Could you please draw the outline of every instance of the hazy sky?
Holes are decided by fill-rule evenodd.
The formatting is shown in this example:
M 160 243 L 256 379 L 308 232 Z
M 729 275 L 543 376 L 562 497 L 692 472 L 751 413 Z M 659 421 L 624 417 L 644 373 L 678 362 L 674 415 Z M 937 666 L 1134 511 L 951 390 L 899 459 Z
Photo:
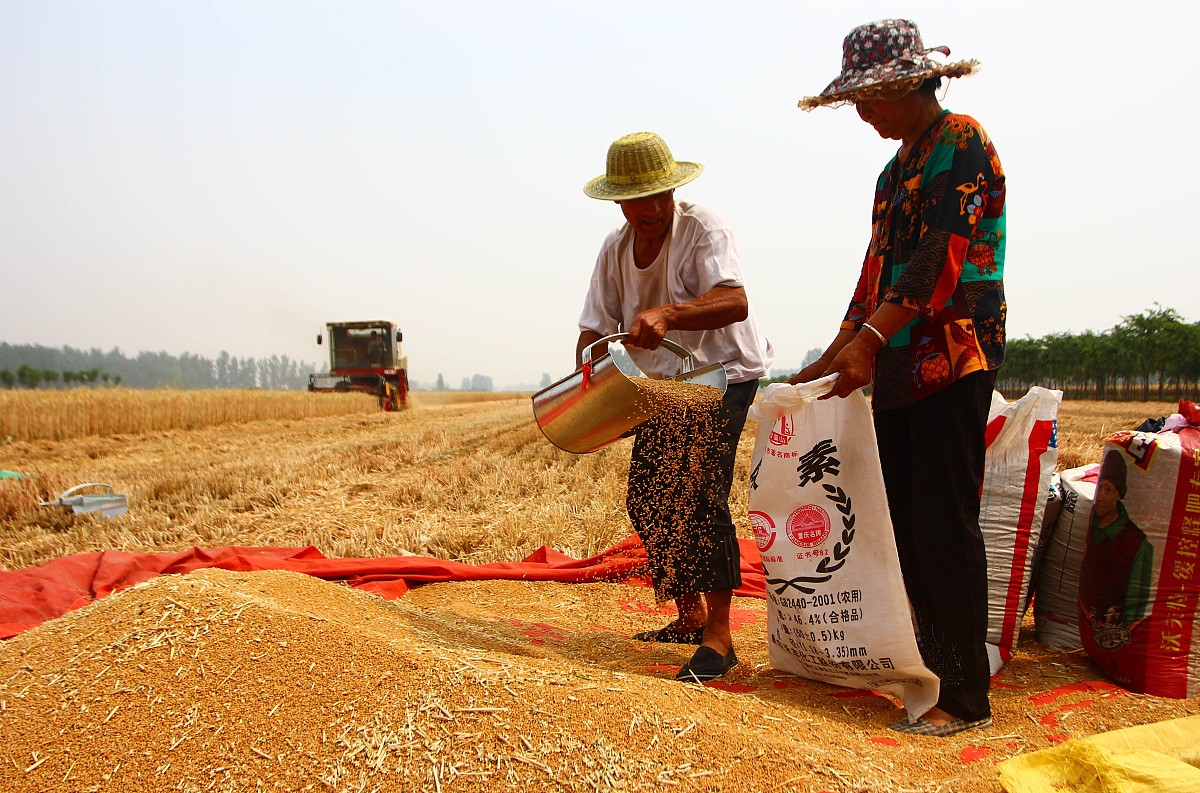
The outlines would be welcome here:
M 1195 37 L 1200 15 L 1196 2 L 823 2 L 704 1 L 316 2 L 238 0 L 110 2 L 0 1 L 0 342 L 183 353 L 324 360 L 314 336 L 329 320 L 390 319 L 402 326 L 412 379 L 431 384 L 440 372 L 454 386 L 474 372 L 491 376 L 497 387 L 565 376 L 573 367 L 576 321 L 599 244 L 622 219 L 617 206 L 585 197 L 581 185 L 603 172 L 608 143 L 629 131 L 662 133 L 678 159 L 699 160 L 707 170 L 676 197 L 712 205 L 731 222 L 741 252 L 751 304 L 777 351 L 776 367 L 797 367 L 808 349 L 830 341 L 855 281 L 867 240 L 873 181 L 897 145 L 881 139 L 848 108 L 798 111 L 797 99 L 820 91 L 839 72 L 842 38 L 856 24 L 899 15 L 918 22 L 927 47 L 948 45 L 953 59 L 978 58 L 980 74 L 951 82 L 943 105 L 977 117 L 992 136 L 1008 177 L 1007 322 L 1011 338 L 1103 329 L 1158 302 L 1200 321 L 1200 255 L 1189 231 L 1200 205 L 1192 161 L 1197 135 Z

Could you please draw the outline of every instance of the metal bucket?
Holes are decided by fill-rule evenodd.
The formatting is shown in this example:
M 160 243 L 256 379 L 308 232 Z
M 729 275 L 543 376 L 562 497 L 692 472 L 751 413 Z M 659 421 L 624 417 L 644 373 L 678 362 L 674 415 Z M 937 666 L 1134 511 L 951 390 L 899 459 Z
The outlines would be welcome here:
M 621 333 L 604 337 L 585 348 L 582 356 L 585 362 L 581 369 L 532 395 L 533 410 L 538 426 L 549 441 L 565 451 L 582 454 L 594 451 L 631 434 L 653 414 L 653 405 L 633 380 L 645 377 L 623 346 L 615 341 L 629 335 Z M 688 370 L 670 379 L 714 386 L 724 393 L 728 381 L 723 365 L 719 363 L 696 369 L 694 356 L 687 349 L 665 338 L 661 345 L 686 361 Z M 592 349 L 607 341 L 607 351 L 598 358 L 592 359 Z
M 116 494 L 112 486 L 102 483 L 86 483 L 71 488 L 64 492 L 55 501 L 41 502 L 39 506 L 62 506 L 70 509 L 76 514 L 84 514 L 97 512 L 108 520 L 125 514 L 129 502 L 124 494 Z M 104 488 L 108 492 L 104 494 L 74 494 L 85 488 Z

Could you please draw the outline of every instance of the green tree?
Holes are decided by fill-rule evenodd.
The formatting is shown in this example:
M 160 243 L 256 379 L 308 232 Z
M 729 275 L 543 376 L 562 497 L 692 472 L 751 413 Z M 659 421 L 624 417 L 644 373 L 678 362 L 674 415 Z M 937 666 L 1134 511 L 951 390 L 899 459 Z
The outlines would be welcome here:
M 17 379 L 16 375 L 8 368 L 0 369 L 0 384 L 3 384 L 6 388 L 11 389 L 15 386 Z
M 27 364 L 22 364 L 18 369 L 16 375 L 17 379 L 20 384 L 32 389 L 36 389 L 41 379 L 42 370 L 33 368 Z
M 1003 366 L 1000 370 L 1001 382 L 1004 390 L 1015 391 L 1023 391 L 1043 378 L 1041 365 L 1042 347 L 1040 340 L 1027 337 L 1022 339 L 1011 339 L 1006 342 Z
M 1134 364 L 1141 378 L 1143 387 L 1143 399 L 1149 399 L 1151 380 L 1157 380 L 1158 400 L 1163 400 L 1169 359 L 1173 351 L 1172 341 L 1178 327 L 1183 324 L 1180 315 L 1172 308 L 1163 308 L 1156 302 L 1155 307 L 1142 313 L 1123 317 L 1123 322 L 1114 329 L 1130 347 L 1135 355 Z

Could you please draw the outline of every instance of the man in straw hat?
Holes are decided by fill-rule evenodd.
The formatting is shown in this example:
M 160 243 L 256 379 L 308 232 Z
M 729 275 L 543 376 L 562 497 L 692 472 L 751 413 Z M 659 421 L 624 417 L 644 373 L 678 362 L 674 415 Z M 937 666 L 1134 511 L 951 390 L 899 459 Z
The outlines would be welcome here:
M 678 679 L 703 681 L 720 677 L 737 664 L 728 620 L 732 591 L 741 585 L 738 545 L 728 503 L 737 444 L 759 380 L 774 359 L 770 344 L 760 335 L 745 293 L 740 261 L 731 230 L 712 208 L 674 200 L 674 190 L 701 175 L 702 164 L 676 161 L 662 137 L 645 131 L 618 138 L 608 149 L 606 173 L 588 182 L 583 191 L 590 197 L 617 202 L 626 222 L 607 236 L 600 250 L 580 318 L 576 365 L 582 366 L 582 350 L 606 335 L 624 330 L 630 355 L 649 378 L 677 375 L 681 359 L 659 348 L 666 338 L 694 353 L 697 367 L 723 363 L 729 384 L 717 417 L 709 469 L 695 473 L 682 466 L 677 476 L 697 479 L 670 490 L 698 493 L 697 504 L 674 502 L 654 484 L 665 433 L 648 424 L 640 429 L 632 451 L 626 503 L 631 521 L 646 547 L 657 598 L 676 601 L 679 617 L 663 628 L 635 635 L 639 640 L 699 645 L 692 659 L 679 670 Z
M 990 726 L 986 556 L 978 520 L 985 451 L 985 429 L 996 372 L 1003 358 L 1006 308 L 1002 281 L 1006 238 L 1004 173 L 989 136 L 974 119 L 942 109 L 936 94 L 942 80 L 974 73 L 976 61 L 937 64 L 928 53 L 950 54 L 946 47 L 924 48 L 915 23 L 892 18 L 856 27 L 844 40 L 841 74 L 819 95 L 799 101 L 803 109 L 851 103 L 880 136 L 901 143 L 879 177 L 874 191 L 871 238 L 856 288 L 837 335 L 821 357 L 791 380 L 795 384 L 838 372 L 832 396 L 842 397 L 872 382 L 874 421 L 897 550 L 926 665 L 940 677 L 939 702 L 923 716 L 889 725 L 899 732 L 938 736 Z

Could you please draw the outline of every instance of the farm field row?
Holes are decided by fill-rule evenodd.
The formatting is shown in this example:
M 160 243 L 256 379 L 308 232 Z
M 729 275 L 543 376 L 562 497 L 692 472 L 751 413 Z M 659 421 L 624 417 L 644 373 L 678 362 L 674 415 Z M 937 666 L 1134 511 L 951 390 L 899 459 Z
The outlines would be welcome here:
M 184 429 L 267 420 L 281 420 L 378 412 L 378 398 L 364 393 L 311 393 L 304 391 L 135 389 L 118 388 L 33 389 L 0 390 L 0 440 L 66 439 Z M 415 392 L 409 396 L 411 404 L 433 405 L 515 398 L 514 393 L 446 392 Z
M 623 499 L 629 440 L 589 455 L 575 456 L 552 447 L 537 430 L 526 397 L 438 403 L 439 394 L 417 393 L 411 410 L 383 414 L 366 395 L 294 395 L 322 400 L 340 397 L 366 401 L 368 410 L 345 415 L 279 419 L 62 440 L 9 440 L 0 445 L 0 467 L 30 475 L 0 488 L 0 568 L 29 567 L 56 556 L 95 550 L 170 551 L 192 546 L 237 545 L 315 546 L 328 556 L 385 556 L 412 553 L 473 563 L 517 560 L 544 544 L 575 556 L 589 556 L 629 533 Z M 1059 413 L 1059 470 L 1099 461 L 1103 436 L 1114 431 L 1133 428 L 1145 418 L 1169 414 L 1175 407 L 1167 403 L 1064 402 Z M 83 482 L 105 482 L 128 496 L 131 507 L 125 519 L 108 523 L 36 506 Z M 746 482 L 755 424 L 749 421 L 739 449 L 737 482 Z M 735 510 L 743 537 L 750 537 L 743 486 L 734 488 Z M 275 401 L 269 392 L 243 392 L 247 400 L 259 395 L 267 406 Z M 130 392 L 153 399 L 161 392 Z

